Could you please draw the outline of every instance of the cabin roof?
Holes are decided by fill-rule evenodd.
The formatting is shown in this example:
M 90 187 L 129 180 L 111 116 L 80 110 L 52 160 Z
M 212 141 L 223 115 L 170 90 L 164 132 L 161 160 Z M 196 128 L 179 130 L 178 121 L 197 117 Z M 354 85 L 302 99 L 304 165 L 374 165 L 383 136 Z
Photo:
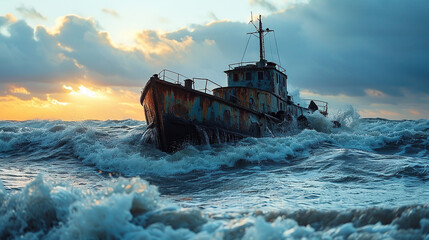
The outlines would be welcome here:
M 251 70 L 258 71 L 268 69 L 273 69 L 284 75 L 286 75 L 286 71 L 284 68 L 277 64 L 273 62 L 268 62 L 264 61 L 266 62 L 245 62 L 230 64 L 228 70 L 227 70 L 223 72 L 228 73 L 236 71 L 240 71 Z

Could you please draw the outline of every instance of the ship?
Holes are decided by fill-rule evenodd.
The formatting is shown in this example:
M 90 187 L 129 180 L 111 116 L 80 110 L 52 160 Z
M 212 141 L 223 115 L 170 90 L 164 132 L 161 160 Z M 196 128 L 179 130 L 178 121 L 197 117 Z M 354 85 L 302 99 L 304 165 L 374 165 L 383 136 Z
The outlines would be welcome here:
M 274 30 L 263 29 L 261 14 L 256 25 L 252 22 L 255 28 L 254 32 L 248 33 L 256 36 L 259 40 L 259 61 L 230 64 L 228 70 L 224 71 L 227 77 L 227 87 L 222 87 L 212 80 L 204 78 L 189 78 L 179 73 L 165 69 L 151 77 L 141 92 L 140 103 L 142 105 L 147 126 L 143 136 L 144 141 L 153 144 L 162 151 L 171 153 L 179 150 L 188 145 L 212 144 L 228 142 L 235 142 L 243 138 L 252 137 L 258 138 L 272 134 L 272 129 L 280 124 L 285 125 L 296 123 L 295 125 L 302 127 L 308 126 L 306 115 L 317 111 L 326 116 L 328 112 L 328 103 L 323 101 L 309 100 L 308 106 L 301 106 L 293 101 L 292 97 L 288 94 L 286 69 L 275 63 L 265 59 L 264 36 Z M 210 90 L 208 86 L 216 86 Z M 199 88 L 195 86 L 203 86 Z

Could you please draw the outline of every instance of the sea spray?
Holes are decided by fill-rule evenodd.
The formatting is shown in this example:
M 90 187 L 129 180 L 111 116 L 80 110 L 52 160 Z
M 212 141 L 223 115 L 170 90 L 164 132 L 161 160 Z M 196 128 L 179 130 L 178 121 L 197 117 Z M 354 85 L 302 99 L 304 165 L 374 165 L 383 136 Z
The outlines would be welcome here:
M 357 114 L 350 110 L 347 114 L 342 115 L 346 119 L 350 119 L 344 127 L 334 129 L 331 122 L 318 114 L 312 114 L 309 121 L 314 130 L 302 130 L 291 135 L 287 132 L 282 135 L 257 139 L 250 138 L 241 140 L 237 143 L 217 144 L 210 146 L 190 146 L 173 154 L 167 154 L 155 149 L 151 144 L 143 144 L 140 140 L 146 126 L 143 122 L 128 120 L 116 122 L 88 121 L 81 122 L 45 121 L 10 122 L 6 121 L 0 122 L 0 153 L 4 158 L 24 159 L 28 161 L 39 161 L 45 159 L 54 159 L 60 157 L 61 159 L 76 158 L 90 166 L 95 165 L 98 169 L 109 172 L 116 172 L 126 176 L 147 175 L 171 175 L 196 171 L 209 171 L 218 169 L 224 166 L 234 166 L 235 163 L 244 159 L 249 162 L 258 163 L 266 161 L 287 162 L 290 157 L 306 157 L 313 149 L 329 145 L 341 148 L 351 148 L 371 152 L 377 152 L 408 156 L 428 156 L 429 135 L 428 120 L 406 121 L 392 121 L 376 119 L 362 119 L 358 121 L 353 117 Z
M 415 239 L 428 237 L 429 205 L 413 205 L 396 208 L 383 208 L 375 207 L 364 209 L 352 209 L 340 211 L 323 211 L 312 209 L 271 211 L 264 213 L 260 211 L 250 211 L 238 213 L 221 213 L 213 214 L 205 210 L 181 208 L 161 197 L 156 187 L 139 178 L 126 178 L 112 179 L 105 183 L 104 187 L 96 191 L 76 188 L 47 180 L 40 175 L 22 190 L 8 192 L 0 209 L 0 235 L 2 239 L 27 238 L 60 239 L 133 239 L 137 238 L 180 239 L 300 239 L 365 238 Z

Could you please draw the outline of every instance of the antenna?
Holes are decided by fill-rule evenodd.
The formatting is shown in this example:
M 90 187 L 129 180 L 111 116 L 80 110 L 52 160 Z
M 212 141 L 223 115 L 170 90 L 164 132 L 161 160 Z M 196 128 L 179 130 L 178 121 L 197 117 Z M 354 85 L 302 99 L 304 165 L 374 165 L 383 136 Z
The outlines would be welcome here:
M 264 30 L 262 27 L 262 18 L 260 14 L 258 19 L 259 23 L 259 27 L 254 24 L 253 21 L 253 15 L 250 22 L 252 23 L 256 30 L 256 32 L 252 32 L 247 34 L 251 34 L 259 38 L 260 56 L 260 62 L 264 62 L 265 60 L 265 54 L 264 41 L 264 37 L 268 32 L 272 32 L 274 30 L 271 30 L 268 28 Z M 257 34 L 259 35 L 256 35 Z
M 256 28 L 254 29 L 258 30 L 257 26 L 253 23 L 253 15 L 251 11 L 251 20 L 248 22 L 253 24 L 252 25 Z

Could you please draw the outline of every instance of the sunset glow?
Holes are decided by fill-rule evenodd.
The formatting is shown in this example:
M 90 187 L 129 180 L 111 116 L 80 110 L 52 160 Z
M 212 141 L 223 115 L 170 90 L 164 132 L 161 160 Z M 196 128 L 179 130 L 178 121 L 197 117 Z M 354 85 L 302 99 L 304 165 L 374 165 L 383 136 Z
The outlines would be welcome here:
M 76 96 L 85 96 L 93 98 L 100 96 L 100 94 L 98 94 L 95 92 L 89 89 L 84 86 L 83 85 L 79 86 L 78 91 L 74 91 L 72 87 L 64 85 L 63 88 L 69 90 L 71 95 Z
M 329 102 L 329 109 L 334 113 L 347 105 L 353 105 L 363 117 L 382 117 L 392 119 L 429 118 L 427 69 L 425 44 L 426 29 L 419 24 L 427 15 L 419 15 L 423 7 L 417 7 L 415 15 L 411 10 L 399 18 L 395 9 L 404 9 L 405 3 L 395 3 L 389 10 L 372 3 L 355 3 L 362 9 L 369 9 L 364 13 L 355 11 L 355 6 L 347 2 L 341 3 L 302 0 L 288 1 L 243 1 L 231 2 L 224 0 L 201 4 L 197 1 L 170 2 L 167 9 L 162 2 L 128 3 L 76 0 L 72 7 L 67 1 L 28 0 L 24 4 L 8 1 L 0 1 L 0 104 L 1 110 L 0 119 L 94 119 L 123 118 L 142 119 L 143 114 L 139 101 L 140 92 L 149 78 L 163 69 L 169 69 L 190 77 L 204 77 L 225 86 L 226 78 L 223 71 L 228 69 L 228 64 L 242 61 L 253 61 L 258 58 L 258 42 L 251 40 L 244 55 L 243 51 L 247 40 L 246 32 L 253 31 L 253 26 L 249 25 L 249 12 L 261 14 L 268 25 L 275 30 L 276 40 L 271 36 L 266 36 L 266 56 L 269 61 L 281 62 L 288 72 L 288 84 L 292 96 L 321 99 Z M 384 32 L 372 29 L 374 25 L 372 21 L 390 25 Z M 198 14 L 185 6 L 197 6 L 201 6 Z M 333 16 L 343 21 L 331 21 Z M 397 46 L 404 46 L 401 51 L 397 52 Z M 343 10 L 337 11 L 337 4 Z M 155 13 L 154 9 L 164 9 Z M 312 12 L 318 16 L 308 16 Z M 399 19 L 407 19 L 405 24 Z

